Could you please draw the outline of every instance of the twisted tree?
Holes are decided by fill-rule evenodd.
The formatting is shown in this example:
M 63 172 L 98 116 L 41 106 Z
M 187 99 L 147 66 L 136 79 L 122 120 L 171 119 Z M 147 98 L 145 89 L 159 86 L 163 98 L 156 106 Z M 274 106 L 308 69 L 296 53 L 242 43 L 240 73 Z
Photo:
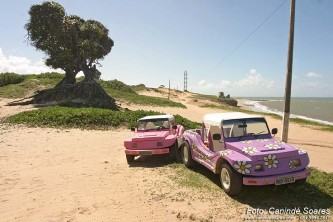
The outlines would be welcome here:
M 86 20 L 74 15 L 67 15 L 63 6 L 55 2 L 51 1 L 31 6 L 29 13 L 30 18 L 25 27 L 28 33 L 28 39 L 35 48 L 44 52 L 47 56 L 46 65 L 56 69 L 59 68 L 65 70 L 65 75 L 62 81 L 57 84 L 55 88 L 40 91 L 32 97 L 31 103 L 42 104 L 56 104 L 82 106 L 90 106 L 117 109 L 114 99 L 110 97 L 96 81 L 101 74 L 96 67 L 100 65 L 99 61 L 103 59 L 111 50 L 114 44 L 113 40 L 108 35 L 109 30 L 100 22 L 93 20 Z M 83 81 L 76 83 L 76 76 L 81 70 L 85 77 Z

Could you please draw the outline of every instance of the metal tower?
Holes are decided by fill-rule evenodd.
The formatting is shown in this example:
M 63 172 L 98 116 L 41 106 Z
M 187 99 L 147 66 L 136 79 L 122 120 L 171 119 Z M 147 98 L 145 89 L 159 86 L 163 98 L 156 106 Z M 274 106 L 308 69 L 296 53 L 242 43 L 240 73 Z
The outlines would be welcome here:
M 189 91 L 187 89 L 187 87 L 188 83 L 187 85 L 188 81 L 188 75 L 186 69 L 184 72 L 184 92 L 185 92 Z

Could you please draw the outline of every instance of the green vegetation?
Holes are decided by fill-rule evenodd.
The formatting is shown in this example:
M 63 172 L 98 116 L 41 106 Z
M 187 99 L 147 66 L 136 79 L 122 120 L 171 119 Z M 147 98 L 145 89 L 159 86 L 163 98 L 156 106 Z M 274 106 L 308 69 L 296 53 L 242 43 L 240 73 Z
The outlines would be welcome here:
M 24 80 L 18 83 L 13 83 L 3 86 L 0 87 L 0 97 L 11 98 L 17 98 L 26 96 L 27 94 L 41 89 L 54 87 L 56 84 L 64 78 L 64 75 L 59 73 L 41 73 L 43 74 L 38 74 L 22 75 L 14 74 L 20 77 L 19 78 L 23 79 Z
M 99 80 L 99 82 L 104 89 L 108 94 L 114 98 L 131 103 L 136 104 L 156 106 L 171 107 L 176 107 L 187 108 L 183 104 L 172 101 L 165 98 L 146 96 L 137 94 L 136 91 L 144 89 L 148 89 L 142 84 L 134 86 L 130 86 L 120 81 L 116 80 L 109 81 Z M 43 73 L 38 75 L 34 74 L 28 75 L 22 75 L 14 74 L 19 78 L 24 80 L 16 84 L 10 84 L 0 87 L 0 97 L 11 98 L 18 98 L 23 97 L 30 93 L 34 92 L 41 89 L 52 88 L 60 82 L 64 78 L 64 74 L 54 73 Z M 79 82 L 83 80 L 83 77 L 79 77 L 76 81 Z
M 147 115 L 162 114 L 157 112 L 140 110 L 136 111 L 113 111 L 108 109 L 94 108 L 77 108 L 59 107 L 53 106 L 55 107 L 47 107 L 36 110 L 22 112 L 7 118 L 4 121 L 8 123 L 19 124 L 25 124 L 29 126 L 50 127 L 76 128 L 93 129 L 105 129 L 113 127 L 126 126 L 130 128 L 135 126 L 138 119 Z M 184 128 L 191 128 L 197 126 L 197 123 L 191 121 L 176 114 L 176 120 L 180 123 L 184 124 Z
M 149 90 L 149 88 L 148 88 L 143 84 L 137 84 L 139 85 L 134 85 L 130 87 L 135 91 Z
M 303 184 L 292 184 L 284 186 L 259 186 L 261 187 L 250 186 L 244 187 L 242 193 L 235 198 L 240 202 L 248 204 L 252 207 L 265 209 L 271 207 L 282 208 L 287 207 L 291 208 L 296 207 L 323 208 L 328 208 L 333 209 L 333 173 L 328 173 L 320 171 L 314 168 L 311 168 L 311 174 L 308 178 L 307 183 Z M 174 169 L 175 174 L 170 176 L 172 180 L 182 187 L 189 187 L 195 189 L 205 190 L 212 193 L 217 192 L 223 192 L 222 188 L 220 188 L 218 176 L 212 173 L 202 166 L 196 166 L 193 170 L 189 170 L 181 164 L 172 164 L 168 166 Z
M 182 164 L 178 164 L 174 163 L 174 164 L 167 165 L 174 170 L 175 174 L 170 175 L 170 179 L 171 179 L 177 183 L 180 187 L 188 187 L 198 189 L 203 189 L 211 191 L 220 191 L 221 188 L 211 181 L 210 178 L 205 176 L 199 172 L 198 172 L 197 168 L 199 168 L 209 174 L 208 170 L 204 169 L 203 167 L 199 166 L 193 170 L 190 170 L 187 168 Z
M 22 82 L 24 80 L 24 76 L 16 74 L 17 73 L 1 73 L 0 76 L 0 87 L 3 86 L 11 84 L 16 84 Z
M 219 102 L 218 99 L 218 97 L 213 95 L 199 94 L 195 94 L 191 97 L 194 99 L 206 100 L 214 102 Z
M 166 98 L 155 97 L 142 95 L 137 94 L 132 88 L 132 87 L 125 84 L 120 81 L 116 80 L 112 80 L 114 81 L 100 81 L 101 86 L 103 87 L 106 92 L 114 98 L 135 104 L 147 105 L 158 106 L 162 106 L 175 107 L 186 108 L 186 106 L 180 103 L 169 100 Z M 136 86 L 133 87 L 136 88 Z

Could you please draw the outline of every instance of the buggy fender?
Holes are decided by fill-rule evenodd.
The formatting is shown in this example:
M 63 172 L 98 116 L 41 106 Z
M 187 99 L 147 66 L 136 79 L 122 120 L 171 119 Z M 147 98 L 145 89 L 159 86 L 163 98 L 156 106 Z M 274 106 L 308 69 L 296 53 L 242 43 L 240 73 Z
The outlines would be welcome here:
M 228 163 L 231 167 L 232 169 L 236 170 L 234 166 L 240 162 L 249 163 L 251 162 L 251 159 L 250 159 L 244 155 L 229 149 L 227 149 L 217 152 L 218 154 L 216 158 L 215 170 L 215 173 L 220 173 L 222 164 L 224 163 Z

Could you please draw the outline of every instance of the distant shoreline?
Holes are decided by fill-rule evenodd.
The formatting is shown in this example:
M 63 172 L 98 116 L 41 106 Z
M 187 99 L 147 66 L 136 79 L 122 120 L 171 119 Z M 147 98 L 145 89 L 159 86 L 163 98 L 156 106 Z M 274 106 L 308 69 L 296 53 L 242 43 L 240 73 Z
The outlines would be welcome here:
M 272 114 L 278 115 L 282 117 L 283 115 L 283 111 L 276 108 L 273 108 L 266 104 L 261 104 L 264 102 L 282 102 L 283 100 L 282 98 L 278 97 L 270 97 L 266 99 L 264 98 L 257 98 L 253 97 L 255 98 L 237 98 L 238 103 L 241 108 L 247 110 Z M 290 118 L 296 118 L 305 120 L 326 125 L 333 126 L 333 122 L 328 120 L 317 118 L 311 117 L 310 115 L 302 114 L 296 114 L 292 113 Z M 316 99 L 321 99 L 323 98 L 318 98 L 308 97 L 310 98 L 303 97 L 304 98 L 300 98 L 305 100 L 307 99 L 311 100 L 311 99 L 315 100 Z M 332 98 L 328 97 L 324 99 L 330 99 Z M 299 99 L 298 97 L 293 99 Z

